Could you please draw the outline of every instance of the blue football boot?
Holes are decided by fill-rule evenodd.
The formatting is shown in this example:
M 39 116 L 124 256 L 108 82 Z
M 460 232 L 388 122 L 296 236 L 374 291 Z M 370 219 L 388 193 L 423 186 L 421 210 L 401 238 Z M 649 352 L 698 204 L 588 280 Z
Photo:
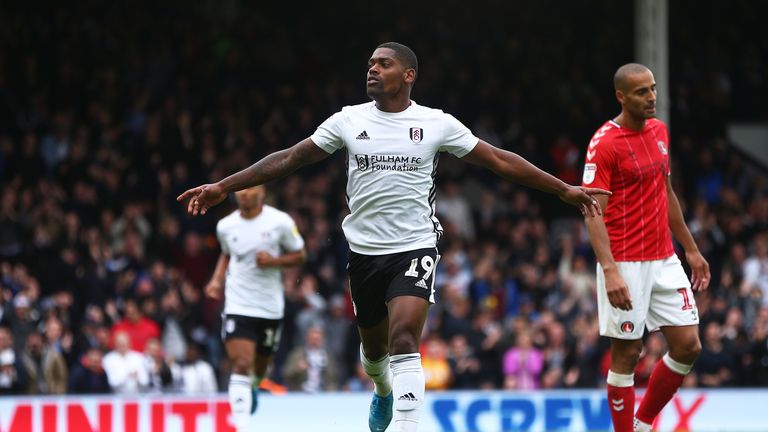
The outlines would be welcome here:
M 258 396 L 259 390 L 257 387 L 253 387 L 252 390 L 252 402 L 251 406 L 250 413 L 253 414 L 256 412 L 258 404 Z
M 390 424 L 393 416 L 393 394 L 391 391 L 388 396 L 382 397 L 374 393 L 369 412 L 369 427 L 371 432 L 384 432 Z

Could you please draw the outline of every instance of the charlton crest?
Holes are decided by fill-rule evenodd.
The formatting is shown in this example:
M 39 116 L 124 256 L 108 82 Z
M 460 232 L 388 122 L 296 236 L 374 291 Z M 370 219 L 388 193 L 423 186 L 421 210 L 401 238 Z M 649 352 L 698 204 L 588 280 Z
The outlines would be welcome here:
M 419 128 L 413 127 L 411 128 L 410 129 L 410 138 L 414 143 L 418 143 L 422 141 L 423 137 L 423 128 Z
M 631 321 L 626 321 L 622 323 L 620 327 L 622 332 L 625 333 L 632 333 L 634 330 L 634 325 Z
M 658 145 L 659 150 L 663 155 L 667 155 L 668 152 L 666 146 L 664 142 L 660 140 L 660 141 L 657 142 L 657 147 Z

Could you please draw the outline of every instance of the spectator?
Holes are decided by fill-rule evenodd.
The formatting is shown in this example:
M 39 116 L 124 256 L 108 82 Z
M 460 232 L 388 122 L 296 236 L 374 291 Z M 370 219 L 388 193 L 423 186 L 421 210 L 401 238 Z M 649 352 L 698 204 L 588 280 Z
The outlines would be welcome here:
M 719 323 L 713 321 L 708 323 L 705 327 L 701 353 L 697 361 L 695 368 L 698 380 L 698 384 L 703 387 L 710 387 L 714 388 L 730 386 L 734 384 L 734 359 L 732 354 L 725 346 L 723 342 L 721 327 Z
M 504 389 L 529 390 L 538 389 L 541 384 L 540 380 L 544 365 L 544 357 L 541 351 L 532 345 L 532 339 L 529 332 L 525 331 L 517 334 L 515 346 L 505 352 L 503 362 L 503 369 L 505 377 L 504 384 Z
M 21 394 L 26 390 L 28 377 L 24 366 L 20 360 L 13 347 L 12 335 L 10 331 L 7 327 L 0 327 L 0 394 Z
M 346 362 L 346 356 L 349 345 L 349 334 L 356 331 L 352 323 L 346 313 L 346 300 L 342 294 L 336 294 L 328 301 L 328 312 L 325 318 L 323 327 L 326 333 L 334 336 L 328 340 L 327 346 L 329 350 L 333 355 L 335 360 L 338 365 L 344 365 Z M 343 373 L 347 368 L 341 368 L 340 372 Z
M 47 345 L 63 356 L 68 368 L 75 363 L 75 353 L 73 350 L 73 337 L 70 331 L 66 330 L 62 322 L 57 316 L 53 315 L 45 320 L 44 337 Z
M 102 366 L 103 355 L 101 350 L 96 347 L 90 347 L 82 356 L 79 363 L 75 365 L 70 374 L 68 392 L 75 394 L 103 394 L 110 393 L 111 390 L 107 376 Z
M 102 362 L 102 366 L 106 373 L 110 387 L 114 393 L 129 395 L 143 392 L 150 384 L 150 379 L 145 367 L 143 355 L 139 352 L 132 349 L 131 346 L 130 334 L 126 331 L 120 331 L 114 334 L 114 349 L 105 355 Z
M 445 180 L 440 196 L 436 203 L 436 210 L 440 217 L 452 225 L 458 232 L 464 240 L 471 241 L 475 241 L 475 226 L 473 217 L 469 203 L 466 198 L 462 195 L 459 184 L 453 180 Z
M 493 312 L 489 309 L 480 309 L 472 319 L 472 328 L 469 334 L 468 340 L 480 363 L 479 375 L 477 383 L 478 388 L 489 389 L 497 388 L 501 385 L 502 379 L 502 371 L 500 365 L 503 353 L 501 344 L 503 332 L 500 324 L 494 317 Z
M 303 391 L 311 393 L 333 390 L 337 388 L 338 369 L 333 356 L 325 346 L 325 334 L 322 328 L 318 326 L 312 326 L 307 331 L 305 345 L 295 347 L 289 355 L 284 371 L 285 379 L 289 389 L 293 391 Z
M 600 377 L 600 370 L 595 366 L 600 363 L 601 351 L 599 344 L 599 337 L 596 320 L 590 321 L 583 318 L 584 324 L 581 330 L 573 332 L 576 342 L 574 350 L 570 352 L 566 364 L 567 370 L 563 379 L 563 385 L 567 388 L 594 388 L 604 381 L 604 377 Z M 573 327 L 580 327 L 577 324 Z
M 187 353 L 185 361 L 181 364 L 179 373 L 181 377 L 181 389 L 183 393 L 192 395 L 211 394 L 218 392 L 218 386 L 214 371 L 210 364 L 200 357 L 204 350 L 202 345 L 195 343 L 191 343 L 187 345 Z
M 16 344 L 15 349 L 20 352 L 23 348 L 28 336 L 35 331 L 40 318 L 39 312 L 34 306 L 29 296 L 20 292 L 15 296 L 13 301 L 14 309 L 14 315 L 11 321 L 12 334 Z
M 461 334 L 456 334 L 450 341 L 449 362 L 451 369 L 451 375 L 453 378 L 451 388 L 456 389 L 472 389 L 477 387 L 480 382 L 480 370 L 481 368 L 480 361 L 475 355 L 465 336 Z
M 149 390 L 160 393 L 164 391 L 173 389 L 174 379 L 171 369 L 171 362 L 167 361 L 165 357 L 159 339 L 153 338 L 147 341 L 144 353 L 144 364 L 149 380 Z
M 566 331 L 563 325 L 559 322 L 552 322 L 543 329 L 544 333 L 544 341 L 542 351 L 544 358 L 545 365 L 542 374 L 541 384 L 543 388 L 555 388 L 563 386 L 563 381 L 567 366 L 566 362 L 570 351 L 568 344 Z
M 123 308 L 124 318 L 114 324 L 111 331 L 113 340 L 118 332 L 127 332 L 131 341 L 131 349 L 135 351 L 142 352 L 145 350 L 147 341 L 154 338 L 158 338 L 161 336 L 158 324 L 144 316 L 135 299 L 131 298 L 125 298 Z
M 748 384 L 761 387 L 768 386 L 768 308 L 765 308 L 762 318 L 756 322 L 753 327 L 751 339 L 752 343 L 750 355 L 752 362 L 750 369 L 750 378 L 747 380 Z
M 66 393 L 68 382 L 68 371 L 66 363 L 62 355 L 55 350 L 49 345 L 44 343 L 42 334 L 37 333 L 30 333 L 27 337 L 26 346 L 22 354 L 22 360 L 29 378 L 26 391 L 27 394 L 62 394 Z
M 745 261 L 743 270 L 744 276 L 744 284 L 750 288 L 758 288 L 762 293 L 763 305 L 768 307 L 768 233 L 761 233 L 754 239 L 754 253 Z
M 296 305 L 298 309 L 295 313 L 296 315 L 294 319 L 297 328 L 297 332 L 294 336 L 296 345 L 300 344 L 308 338 L 307 334 L 310 327 L 321 325 L 327 309 L 327 300 L 317 291 L 319 290 L 317 278 L 311 274 L 305 274 L 297 287 L 290 289 L 286 286 L 288 301 Z
M 448 349 L 447 345 L 441 337 L 435 333 L 426 338 L 422 343 L 421 352 L 421 358 L 424 374 L 426 390 L 447 390 L 451 385 L 453 379 L 451 366 L 448 360 Z

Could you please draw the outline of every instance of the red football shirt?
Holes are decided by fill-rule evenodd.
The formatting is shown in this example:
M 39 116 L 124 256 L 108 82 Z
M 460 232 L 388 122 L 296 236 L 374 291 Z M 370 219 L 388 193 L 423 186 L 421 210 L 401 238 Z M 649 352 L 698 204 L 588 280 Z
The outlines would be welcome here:
M 611 120 L 605 123 L 593 136 L 588 146 L 582 182 L 583 186 L 602 188 L 612 191 L 604 217 L 610 241 L 610 249 L 616 261 L 642 261 L 662 259 L 671 256 L 674 252 L 669 225 L 666 178 L 670 174 L 669 137 L 665 124 L 658 119 L 648 119 L 642 131 L 630 130 Z

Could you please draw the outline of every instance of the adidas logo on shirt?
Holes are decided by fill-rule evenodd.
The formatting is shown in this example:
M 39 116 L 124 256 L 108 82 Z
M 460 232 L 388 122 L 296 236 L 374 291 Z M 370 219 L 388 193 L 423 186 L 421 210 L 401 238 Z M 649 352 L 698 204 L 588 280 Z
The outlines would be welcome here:
M 428 287 L 425 282 L 424 279 L 420 279 L 415 285 L 416 286 L 424 289 L 428 289 Z
M 418 400 L 414 394 L 413 396 L 413 393 L 408 392 L 410 393 L 404 394 L 397 399 L 399 400 L 416 401 Z
M 359 134 L 356 138 L 358 140 L 369 140 L 370 138 L 366 131 L 364 130 L 363 132 Z

